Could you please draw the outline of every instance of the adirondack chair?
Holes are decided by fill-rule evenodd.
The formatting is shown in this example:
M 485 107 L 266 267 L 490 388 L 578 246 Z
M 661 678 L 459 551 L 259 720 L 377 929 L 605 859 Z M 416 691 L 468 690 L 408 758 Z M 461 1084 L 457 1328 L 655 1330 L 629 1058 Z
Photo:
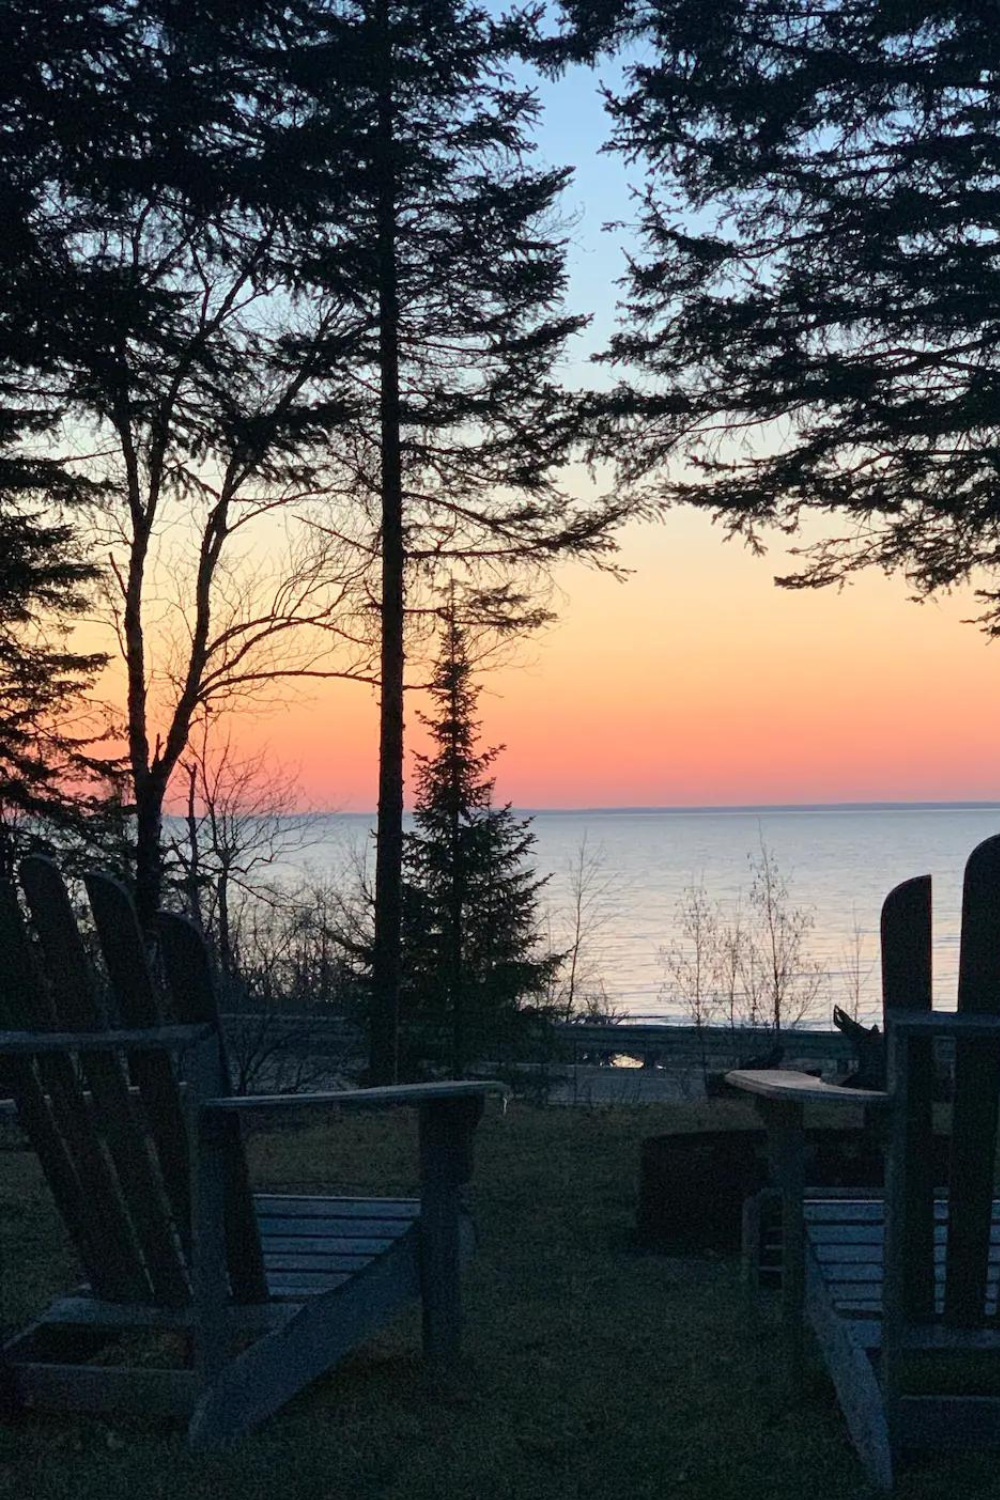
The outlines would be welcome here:
M 106 1005 L 58 871 L 50 860 L 33 857 L 21 864 L 21 880 L 37 938 L 32 944 L 11 891 L 0 891 L 0 1000 L 8 1030 L 0 1034 L 0 1090 L 12 1097 L 86 1275 L 85 1287 L 57 1301 L 3 1345 L 0 1378 L 6 1407 L 138 1414 L 187 1418 L 189 1444 L 200 1449 L 227 1443 L 267 1417 L 415 1298 L 422 1296 L 424 1351 L 435 1360 L 452 1356 L 460 1339 L 459 1263 L 471 1244 L 459 1194 L 471 1171 L 471 1140 L 490 1085 L 458 1082 L 276 1097 L 231 1098 L 208 956 L 198 931 L 182 917 L 164 914 L 159 921 L 164 988 L 155 979 L 130 898 L 114 880 L 96 873 L 85 880 L 111 994 Z M 243 1116 L 399 1105 L 419 1109 L 420 1199 L 322 1198 L 252 1193 L 240 1137 Z M 108 1361 L 125 1334 L 175 1334 L 181 1360 L 173 1369 Z
M 886 1015 L 903 1010 L 928 1013 L 932 1005 L 932 883 L 929 874 L 910 879 L 894 887 L 883 901 L 880 917 L 880 940 L 883 1013 L 883 1043 Z M 783 1252 L 779 1207 L 775 1200 L 779 1196 L 772 1187 L 754 1195 L 744 1203 L 742 1244 L 743 1278 L 749 1292 L 754 1294 L 762 1284 L 781 1284 Z M 849 1084 L 854 1105 L 862 1104 L 864 1092 L 884 1090 L 886 1066 L 884 1046 L 876 1049 L 874 1038 L 867 1056 L 859 1054 L 857 1071 Z M 864 1119 L 863 1134 L 866 1161 L 879 1158 L 879 1106 Z M 880 1196 L 871 1182 L 841 1191 L 840 1196 L 856 1198 Z M 741 1064 L 735 1072 L 763 1071 L 763 1066 Z M 822 1188 L 805 1186 L 807 1197 L 823 1197 Z M 857 1077 L 867 1074 L 876 1081 L 860 1088 Z
M 889 1067 L 887 1092 L 845 1089 L 796 1073 L 735 1071 L 729 1081 L 753 1096 L 768 1127 L 776 1178 L 781 1188 L 784 1238 L 783 1313 L 789 1378 L 796 1383 L 802 1354 L 803 1312 L 812 1325 L 856 1448 L 874 1484 L 888 1490 L 898 1456 L 925 1449 L 1000 1446 L 1000 1332 L 996 1318 L 1000 1264 L 1000 1206 L 993 1193 L 1000 1085 L 1000 836 L 974 849 L 965 871 L 957 1013 L 934 1012 L 924 1006 L 930 976 L 925 913 L 929 908 L 922 886 L 909 891 L 917 917 L 911 930 L 910 964 L 920 1004 L 891 1006 L 886 1013 Z M 886 1194 L 875 1198 L 808 1198 L 803 1189 L 803 1120 L 805 1105 L 859 1103 L 884 1114 L 887 1163 Z M 955 1047 L 955 1080 L 948 1182 L 943 1190 L 935 1186 L 933 1143 L 934 1044 L 941 1041 Z M 942 1394 L 939 1379 L 943 1356 L 969 1374 L 987 1356 L 990 1394 Z

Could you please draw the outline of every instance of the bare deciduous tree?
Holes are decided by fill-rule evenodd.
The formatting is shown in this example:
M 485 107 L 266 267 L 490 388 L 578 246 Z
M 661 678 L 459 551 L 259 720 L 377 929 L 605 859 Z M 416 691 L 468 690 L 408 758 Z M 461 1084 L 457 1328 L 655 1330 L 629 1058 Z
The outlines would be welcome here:
M 328 372 L 320 380 L 320 352 L 349 345 L 360 324 L 347 288 L 302 296 L 296 274 L 308 237 L 308 192 L 299 170 L 296 92 L 275 88 L 266 60 L 286 47 L 293 20 L 286 7 L 261 3 L 239 18 L 209 2 L 194 19 L 181 7 L 104 6 L 118 50 L 93 87 L 111 121 L 101 160 L 84 171 L 73 153 L 53 153 L 48 174 L 24 205 L 20 233 L 42 258 L 49 293 L 30 309 L 35 332 L 5 394 L 31 412 L 49 464 L 101 503 L 90 554 L 107 563 L 107 615 L 123 666 L 127 754 L 136 822 L 136 885 L 140 916 L 148 925 L 158 900 L 162 871 L 161 828 L 165 798 L 199 715 L 243 703 L 250 696 L 333 673 L 371 680 L 369 628 L 355 628 L 353 580 L 361 565 L 346 562 L 350 520 L 323 531 L 315 523 L 344 485 L 343 454 L 332 441 L 348 405 Z M 81 69 L 69 52 L 41 63 L 33 92 L 58 94 Z
M 570 1018 L 608 1022 L 619 1018 L 615 1002 L 608 994 L 603 972 L 603 955 L 601 936 L 614 921 L 627 894 L 619 876 L 609 868 L 606 851 L 603 845 L 591 846 L 586 831 L 567 869 L 568 900 L 560 925 L 560 947 L 565 941 L 565 953 L 553 990 L 553 1000 Z
M 136 812 L 137 895 L 144 921 L 157 904 L 161 875 L 161 822 L 165 799 L 198 717 L 238 706 L 255 697 L 331 674 L 372 681 L 367 630 L 358 624 L 352 585 L 357 567 L 331 534 L 312 525 L 310 518 L 334 481 L 325 462 L 306 463 L 299 439 L 294 463 L 287 454 L 289 412 L 303 400 L 310 370 L 307 358 L 281 381 L 269 381 L 265 369 L 246 372 L 248 346 L 266 364 L 254 319 L 267 316 L 267 297 L 255 288 L 255 250 L 249 246 L 241 263 L 211 273 L 196 262 L 204 298 L 179 331 L 173 359 L 149 371 L 150 402 L 113 404 L 104 422 L 124 484 L 109 491 L 101 540 L 110 560 L 108 608 L 126 673 L 128 750 Z M 121 350 L 118 375 L 127 388 L 137 381 L 129 344 Z M 201 369 L 208 356 L 222 383 L 209 387 Z M 329 309 L 316 315 L 317 339 L 334 316 Z M 276 359 L 280 338 L 274 335 L 265 359 Z M 136 251 L 149 261 L 149 246 Z
M 213 749 L 207 718 L 194 738 L 181 765 L 185 782 L 183 822 L 166 841 L 170 859 L 179 872 L 179 882 L 189 914 L 211 938 L 224 976 L 238 973 L 241 913 L 247 904 L 279 908 L 289 903 L 291 888 L 301 883 L 291 879 L 288 864 L 322 836 L 316 815 L 302 810 L 302 791 L 295 774 L 270 764 L 265 753 L 240 756 L 229 734 Z
M 678 923 L 681 939 L 660 952 L 666 975 L 665 998 L 682 1006 L 700 1032 L 711 1025 L 772 1031 L 777 1038 L 784 1029 L 798 1025 L 816 1010 L 824 991 L 826 972 L 808 954 L 808 941 L 815 922 L 810 912 L 793 904 L 790 889 L 774 854 L 761 839 L 759 854 L 749 856 L 751 883 L 745 905 L 742 897 L 729 913 L 698 884 L 687 887 L 678 904 Z
M 182 765 L 185 781 L 183 814 L 172 821 L 167 846 L 167 879 L 208 938 L 218 963 L 222 1004 L 227 1017 L 234 1085 L 239 1091 L 291 1092 L 337 1079 L 357 1048 L 359 965 L 350 936 L 351 901 L 325 881 L 302 877 L 296 868 L 303 853 L 324 837 L 321 817 L 301 810 L 301 793 L 294 774 L 271 766 L 264 755 L 240 756 L 228 736 L 213 748 L 207 721 L 193 739 Z
M 338 893 L 325 882 L 305 881 L 288 890 L 280 903 L 242 898 L 239 911 L 238 972 L 231 990 L 234 1008 L 227 1019 L 235 1088 L 242 1094 L 263 1088 L 270 1092 L 296 1092 L 321 1084 L 327 1088 L 358 1072 L 361 1029 L 357 1026 L 358 994 L 357 972 L 345 955 L 340 930 L 342 902 Z
M 789 887 L 775 856 L 761 838 L 758 855 L 750 856 L 751 880 L 748 902 L 755 929 L 755 940 L 746 946 L 748 968 L 746 986 L 753 999 L 753 1010 L 776 1035 L 785 1027 L 797 1025 L 814 1010 L 825 980 L 824 970 L 807 955 L 807 942 L 816 921 L 811 913 L 792 904 Z

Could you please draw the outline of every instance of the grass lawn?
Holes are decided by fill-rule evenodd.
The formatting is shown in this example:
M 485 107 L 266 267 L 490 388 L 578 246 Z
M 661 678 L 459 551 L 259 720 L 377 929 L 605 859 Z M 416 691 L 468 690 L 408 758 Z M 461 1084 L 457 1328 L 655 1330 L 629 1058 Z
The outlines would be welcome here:
M 504 1118 L 494 1107 L 480 1126 L 473 1198 L 482 1246 L 466 1277 L 467 1329 L 463 1364 L 445 1380 L 431 1384 L 419 1363 L 418 1315 L 407 1316 L 229 1454 L 188 1456 L 178 1431 L 136 1422 L 30 1418 L 0 1429 L 0 1495 L 26 1500 L 161 1500 L 216 1496 L 220 1500 L 348 1500 L 507 1500 L 597 1500 L 602 1497 L 696 1500 L 857 1500 L 868 1493 L 817 1359 L 812 1358 L 804 1397 L 791 1409 L 782 1398 L 774 1343 L 742 1322 L 736 1263 L 726 1259 L 680 1260 L 636 1253 L 632 1242 L 639 1140 L 669 1128 L 751 1123 L 741 1105 L 566 1109 L 513 1106 Z M 252 1143 L 255 1178 L 273 1188 L 407 1191 L 414 1185 L 415 1124 L 408 1112 L 340 1119 L 327 1128 L 258 1137 Z M 0 1150 L 3 1223 L 0 1316 L 6 1324 L 29 1316 L 47 1294 L 72 1286 L 72 1266 L 31 1154 Z M 996 1459 L 923 1464 L 900 1479 L 899 1496 L 996 1500 Z

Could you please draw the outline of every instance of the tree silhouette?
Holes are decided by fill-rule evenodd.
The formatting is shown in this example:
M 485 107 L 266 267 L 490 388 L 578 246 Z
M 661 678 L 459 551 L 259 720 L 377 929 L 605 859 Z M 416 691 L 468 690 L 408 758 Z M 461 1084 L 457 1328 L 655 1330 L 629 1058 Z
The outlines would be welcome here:
M 91 204 L 79 190 L 84 181 L 101 196 L 111 190 L 107 167 L 122 139 L 121 102 L 110 81 L 129 75 L 130 45 L 120 8 L 83 1 L 71 7 L 43 7 L 11 2 L 4 10 L 0 97 L 0 491 L 0 862 L 8 878 L 20 852 L 55 839 L 85 853 L 94 839 L 104 840 L 118 795 L 115 758 L 101 741 L 106 722 L 84 699 L 106 656 L 76 647 L 69 627 L 92 600 L 101 571 L 86 545 L 81 524 L 101 495 L 85 464 L 71 462 L 57 444 L 58 403 L 52 399 L 60 365 L 60 329 L 73 314 L 60 243 L 85 236 L 92 228 Z
M 981 623 L 994 635 L 1000 628 L 1000 446 L 998 442 L 1000 275 L 1000 36 L 992 9 L 973 0 L 921 0 L 896 6 L 881 0 L 614 0 L 563 0 L 569 27 L 563 49 L 584 56 L 615 39 L 642 38 L 642 60 L 629 65 L 625 90 L 608 100 L 615 148 L 645 172 L 639 196 L 642 247 L 629 266 L 622 327 L 609 352 L 626 377 L 603 413 L 605 442 L 620 458 L 623 477 L 669 503 L 692 502 L 758 547 L 768 526 L 792 533 L 809 517 L 830 516 L 831 536 L 801 548 L 799 571 L 780 582 L 795 586 L 837 583 L 865 566 L 903 571 L 919 596 L 986 572 Z
M 335 484 L 328 436 L 338 417 L 336 402 L 316 386 L 317 344 L 341 324 L 340 305 L 318 295 L 300 306 L 291 287 L 304 201 L 296 195 L 294 103 L 276 91 L 269 57 L 287 42 L 295 19 L 285 6 L 262 0 L 180 7 L 167 0 L 117 0 L 63 9 L 9 0 L 12 49 L 5 59 L 0 156 L 8 170 L 17 256 L 0 255 L 0 273 L 12 295 L 2 315 L 17 338 L 4 394 L 10 412 L 25 411 L 44 433 L 45 453 L 68 453 L 59 469 L 94 497 L 88 546 L 105 562 L 105 613 L 126 670 L 125 734 L 136 831 L 135 872 L 139 915 L 150 924 L 161 896 L 163 802 L 197 720 L 285 684 L 331 674 L 370 678 L 367 647 L 348 622 L 350 585 L 335 541 L 310 524 L 310 513 Z
M 25 506 L 25 488 L 40 480 L 48 496 L 51 490 L 48 473 L 28 474 L 23 464 L 0 462 L 0 878 L 12 880 L 17 860 L 28 849 L 68 844 L 83 853 L 105 838 L 117 790 L 114 763 L 101 753 L 105 726 L 102 717 L 83 700 L 105 657 L 73 649 L 69 622 L 84 607 L 95 570 L 80 558 L 72 528 Z
M 511 72 L 512 61 L 531 44 L 539 16 L 530 8 L 500 19 L 466 0 L 313 0 L 312 34 L 286 53 L 287 83 L 314 102 L 306 129 L 316 144 L 308 179 L 323 200 L 327 226 L 304 259 L 303 278 L 356 310 L 357 337 L 329 339 L 327 367 L 339 391 L 353 391 L 354 403 L 337 436 L 351 454 L 353 495 L 371 517 L 365 540 L 380 637 L 381 724 L 373 966 L 372 1077 L 393 1076 L 401 969 L 404 748 L 403 701 L 408 628 L 429 616 L 435 591 L 454 579 L 467 615 L 476 610 L 504 629 L 539 618 L 529 584 L 565 551 L 606 562 L 613 552 L 612 532 L 630 506 L 617 497 L 591 503 L 572 498 L 557 485 L 558 470 L 580 437 L 579 403 L 559 387 L 554 371 L 568 340 L 586 320 L 564 312 L 564 240 L 554 210 L 569 173 L 532 164 L 536 98 Z
M 494 806 L 495 779 L 489 773 L 502 747 L 477 750 L 480 724 L 475 716 L 478 697 L 463 631 L 452 603 L 447 613 L 442 647 L 430 688 L 434 711 L 422 717 L 435 745 L 432 755 L 417 756 L 415 830 L 405 838 L 404 945 L 408 1020 L 445 1022 L 451 1029 L 451 1070 L 460 1077 L 488 1039 L 497 1040 L 525 1000 L 543 996 L 559 965 L 561 956 L 539 952 L 538 894 L 547 881 L 537 876 L 530 863 L 535 841 L 529 819 L 518 819 L 509 804 Z

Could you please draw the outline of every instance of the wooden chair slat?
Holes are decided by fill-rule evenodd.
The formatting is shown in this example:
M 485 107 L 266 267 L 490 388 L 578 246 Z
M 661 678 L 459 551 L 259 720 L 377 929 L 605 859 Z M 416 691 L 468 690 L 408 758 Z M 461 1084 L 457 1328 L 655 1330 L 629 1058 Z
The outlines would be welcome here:
M 411 1219 L 419 1215 L 419 1200 L 414 1198 L 396 1199 L 369 1199 L 332 1196 L 328 1198 L 309 1196 L 257 1193 L 255 1197 L 258 1213 L 272 1216 L 349 1217 L 349 1216 Z
M 74 1162 L 54 1121 L 48 1101 L 29 1060 L 8 1058 L 0 1062 L 0 1087 L 13 1099 L 21 1126 L 37 1154 L 57 1207 L 66 1224 L 76 1251 L 88 1277 L 97 1284 L 102 1280 L 102 1248 L 93 1206 L 82 1189 Z
M 167 1024 L 168 1020 L 162 1013 L 147 955 L 145 943 L 132 899 L 123 885 L 111 876 L 91 870 L 84 875 L 84 882 L 117 1012 L 111 1019 L 113 1024 L 135 1029 L 154 1028 Z
M 332 1239 L 389 1241 L 406 1232 L 412 1220 L 383 1220 L 337 1219 L 323 1220 L 284 1219 L 262 1219 L 258 1221 L 264 1248 L 278 1239 L 324 1243 Z
M 812 1243 L 813 1252 L 818 1260 L 836 1262 L 839 1256 L 844 1262 L 871 1260 L 884 1263 L 883 1245 L 877 1243 L 837 1244 Z M 944 1237 L 935 1242 L 933 1249 L 935 1275 L 939 1275 L 947 1259 L 947 1243 Z M 988 1256 L 988 1269 L 1000 1264 L 1000 1243 L 995 1237 L 991 1237 Z
M 78 1216 L 72 1220 L 74 1244 L 93 1286 L 105 1297 L 138 1299 L 149 1291 L 146 1279 L 140 1274 L 134 1249 L 125 1249 L 131 1238 L 131 1228 L 70 1059 L 56 1055 L 39 1059 L 36 1079 L 30 1058 L 7 1060 L 12 1092 L 21 1110 L 22 1124 L 48 1175 L 58 1203 L 61 1195 L 70 1194 L 79 1207 Z M 41 981 L 14 892 L 8 885 L 0 884 L 0 1012 L 5 1028 L 49 1031 L 56 1024 L 51 999 Z M 69 1161 L 69 1176 L 62 1160 Z
M 102 1260 L 96 1252 L 98 1226 L 92 1205 L 81 1188 L 74 1162 L 54 1121 L 47 1098 L 29 1058 L 6 1058 L 0 1067 L 0 1080 L 15 1102 L 21 1125 L 36 1151 L 53 1192 L 54 1199 L 69 1228 L 75 1248 L 89 1276 L 100 1280 Z M 0 885 L 0 951 L 3 955 L 0 971 L 0 1016 L 5 1026 L 42 1026 L 51 1022 L 51 1012 L 45 1005 L 42 989 L 26 946 L 15 893 L 5 882 Z
M 868 1262 L 857 1264 L 850 1264 L 842 1263 L 829 1267 L 830 1273 L 829 1279 L 838 1283 L 860 1282 L 881 1284 L 883 1280 L 883 1267 L 881 1261 L 874 1263 Z
M 123 1203 L 118 1184 L 106 1158 L 94 1114 L 77 1082 L 70 1059 L 61 1057 L 39 1059 L 39 1071 L 43 1086 L 50 1099 L 53 1119 L 74 1163 L 93 1226 L 94 1240 L 101 1245 L 99 1265 L 92 1267 L 95 1290 L 112 1300 L 137 1301 L 149 1296 L 149 1283 L 140 1261 L 129 1216 Z
M 268 1276 L 269 1295 L 280 1297 L 289 1297 L 316 1296 L 344 1285 L 353 1278 L 349 1273 L 312 1273 L 279 1270 Z
M 882 1265 L 883 1261 L 883 1246 L 881 1242 L 827 1244 L 810 1240 L 815 1258 L 821 1263 L 873 1262 Z M 944 1255 L 944 1246 L 935 1246 L 935 1257 L 943 1261 Z
M 879 1223 L 839 1225 L 821 1221 L 809 1227 L 809 1241 L 815 1247 L 831 1248 L 836 1246 L 873 1245 L 881 1247 L 884 1241 L 884 1226 Z M 933 1225 L 935 1252 L 945 1244 L 947 1236 L 947 1224 L 940 1221 Z M 1000 1244 L 1000 1224 L 996 1221 L 995 1208 L 990 1230 L 991 1254 L 993 1246 Z
M 268 1290 L 253 1199 L 238 1116 L 226 1116 L 220 1121 L 225 1187 L 225 1220 L 227 1263 L 232 1295 L 239 1304 L 266 1301 Z M 199 931 L 189 919 L 170 913 L 159 914 L 160 941 L 165 973 L 173 1004 L 174 1018 L 181 1023 L 207 1022 L 217 1028 L 219 1039 L 218 1097 L 227 1097 L 232 1089 L 222 1049 L 222 1029 L 207 949 Z
M 898 884 L 886 897 L 881 910 L 881 957 L 883 1004 L 886 1009 L 929 1010 L 932 1005 L 932 882 L 928 874 Z
M 362 1255 L 330 1254 L 287 1254 L 265 1253 L 265 1264 L 269 1276 L 285 1271 L 299 1271 L 322 1274 L 358 1271 L 375 1257 L 371 1254 Z
M 933 1310 L 933 1280 L 931 1268 L 930 1209 L 934 1194 L 933 1107 L 934 1056 L 932 1039 L 925 1038 L 909 1048 L 909 1087 L 907 1091 L 907 1158 L 905 1166 L 905 1200 L 902 1204 L 901 1301 L 907 1316 L 918 1318 L 930 1316 Z M 932 877 L 925 875 L 901 883 L 888 894 L 881 911 L 881 947 L 883 1006 L 885 1016 L 894 1011 L 929 1011 L 932 1007 Z
M 333 1240 L 346 1242 L 349 1247 L 349 1253 L 354 1253 L 358 1242 L 363 1246 L 368 1238 L 351 1235 L 342 1235 L 330 1236 L 321 1234 L 303 1235 L 270 1234 L 264 1233 L 262 1239 L 265 1256 L 283 1250 L 288 1250 L 297 1253 L 325 1252 Z M 398 1235 L 376 1236 L 379 1243 L 390 1244 Z M 357 1253 L 365 1253 L 363 1249 Z
M 157 1028 L 164 1023 L 142 933 L 131 897 L 124 887 L 110 876 L 89 871 L 84 880 L 120 1022 L 125 1028 Z M 133 1052 L 128 1059 L 130 1074 L 141 1095 L 175 1225 L 188 1255 L 191 1242 L 191 1190 L 189 1142 L 173 1062 L 161 1051 Z
M 856 1224 L 883 1223 L 885 1216 L 885 1200 L 880 1198 L 871 1200 L 853 1199 L 834 1200 L 829 1198 L 806 1201 L 803 1211 L 807 1223 L 852 1223 Z M 935 1197 L 932 1208 L 935 1222 L 946 1222 L 948 1217 L 948 1203 L 946 1197 Z
M 329 1236 L 321 1240 L 324 1251 L 358 1254 L 369 1256 L 380 1253 L 391 1245 L 396 1237 L 377 1238 L 343 1237 Z M 265 1259 L 274 1249 L 274 1241 L 269 1237 L 264 1238 L 264 1251 Z
M 328 1215 L 270 1213 L 262 1211 L 258 1203 L 258 1222 L 263 1232 L 272 1231 L 280 1225 L 279 1232 L 291 1234 L 338 1234 L 390 1236 L 404 1233 L 418 1214 L 387 1216 L 380 1215 L 376 1203 L 367 1204 L 365 1214 L 336 1212 Z
M 986 1146 L 996 1140 L 1000 1091 L 1000 1042 L 991 1040 L 956 1042 L 955 1088 L 949 1182 L 949 1247 L 945 1302 L 945 1319 L 954 1325 L 973 1324 L 981 1318 L 986 1278 L 987 1251 L 993 1194 L 993 1151 Z M 995 1014 L 1000 1010 L 1000 835 L 981 843 L 967 861 L 964 881 L 958 991 L 958 1012 Z
M 151 1284 L 155 1298 L 169 1305 L 182 1305 L 189 1300 L 190 1290 L 178 1242 L 147 1145 L 145 1133 L 132 1105 L 127 1074 L 117 1056 L 98 1052 L 84 1052 L 79 1055 L 80 1068 L 92 1094 L 94 1108 L 115 1166 L 134 1236 L 122 1242 L 126 1256 L 137 1241 L 142 1255 L 136 1262 L 137 1273 Z M 21 864 L 22 883 L 50 975 L 52 997 L 58 1023 L 83 1029 L 102 1029 L 107 1019 L 98 1001 L 86 952 L 61 875 L 52 860 L 32 855 Z
M 0 882 L 0 945 L 4 959 L 0 967 L 0 1026 L 5 1030 L 23 1029 L 33 1031 L 51 1030 L 54 1025 L 54 1015 L 50 998 L 43 984 L 32 954 L 14 890 L 6 882 Z

